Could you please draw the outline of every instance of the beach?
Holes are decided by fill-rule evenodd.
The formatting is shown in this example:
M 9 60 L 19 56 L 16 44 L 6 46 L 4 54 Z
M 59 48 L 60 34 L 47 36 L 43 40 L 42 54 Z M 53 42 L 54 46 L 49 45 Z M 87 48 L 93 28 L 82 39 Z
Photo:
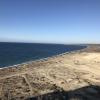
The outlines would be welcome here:
M 57 56 L 50 57 L 47 59 L 37 61 L 33 61 L 29 63 L 21 64 L 17 65 L 13 67 L 5 68 L 0 69 L 0 99 L 3 100 L 50 100 L 74 100 L 78 100 L 77 97 L 80 100 L 100 100 L 100 53 L 100 45 L 89 45 L 88 47 L 82 50 L 75 51 L 68 53 L 61 54 Z

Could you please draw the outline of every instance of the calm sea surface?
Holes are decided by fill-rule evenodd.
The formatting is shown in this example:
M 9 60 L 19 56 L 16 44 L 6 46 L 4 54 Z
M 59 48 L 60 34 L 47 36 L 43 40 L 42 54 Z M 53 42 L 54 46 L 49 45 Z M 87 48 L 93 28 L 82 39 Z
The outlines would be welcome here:
M 77 50 L 85 48 L 87 46 L 75 45 L 69 45 L 53 44 L 45 44 L 29 43 L 0 43 L 0 68 L 3 67 L 17 64 L 22 63 L 28 61 L 35 60 L 43 58 L 48 57 L 59 54 L 66 52 Z

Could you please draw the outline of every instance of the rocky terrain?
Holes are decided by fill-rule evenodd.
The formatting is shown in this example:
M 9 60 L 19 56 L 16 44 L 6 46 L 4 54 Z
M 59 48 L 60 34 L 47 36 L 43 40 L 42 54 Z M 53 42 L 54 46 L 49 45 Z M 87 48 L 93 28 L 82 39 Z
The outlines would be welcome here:
M 16 66 L 8 68 L 0 69 L 0 100 L 100 100 L 100 51 L 100 45 L 89 45 L 88 48 L 85 49 L 80 51 L 69 53 L 52 57 L 45 60 L 35 61 L 32 62 L 27 64 L 23 64 Z

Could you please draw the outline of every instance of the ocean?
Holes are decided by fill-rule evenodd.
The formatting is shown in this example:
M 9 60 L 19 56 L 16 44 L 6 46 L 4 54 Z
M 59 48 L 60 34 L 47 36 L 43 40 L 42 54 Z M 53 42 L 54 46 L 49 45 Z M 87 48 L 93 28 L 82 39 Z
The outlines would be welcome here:
M 29 61 L 31 61 L 40 59 L 44 58 L 49 57 L 63 53 L 73 51 L 75 50 L 79 50 L 84 48 L 87 46 L 81 45 L 71 45 L 55 44 L 48 44 L 32 43 L 6 43 L 0 42 L 0 68 L 1 68 L 14 65 L 22 63 Z

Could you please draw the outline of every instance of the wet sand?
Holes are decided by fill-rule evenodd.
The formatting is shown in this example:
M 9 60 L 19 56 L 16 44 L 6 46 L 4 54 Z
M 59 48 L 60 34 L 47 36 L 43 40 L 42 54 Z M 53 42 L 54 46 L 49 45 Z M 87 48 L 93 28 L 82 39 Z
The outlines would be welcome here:
M 66 53 L 65 54 L 52 57 L 49 58 L 44 60 L 36 61 L 30 62 L 32 63 L 18 65 L 18 67 L 12 67 L 8 68 L 0 69 L 0 99 L 3 100 L 57 100 L 100 100 L 100 88 L 99 90 L 100 82 L 100 45 L 89 45 L 88 48 L 76 52 Z M 81 99 L 76 99 L 76 98 L 80 98 Z

